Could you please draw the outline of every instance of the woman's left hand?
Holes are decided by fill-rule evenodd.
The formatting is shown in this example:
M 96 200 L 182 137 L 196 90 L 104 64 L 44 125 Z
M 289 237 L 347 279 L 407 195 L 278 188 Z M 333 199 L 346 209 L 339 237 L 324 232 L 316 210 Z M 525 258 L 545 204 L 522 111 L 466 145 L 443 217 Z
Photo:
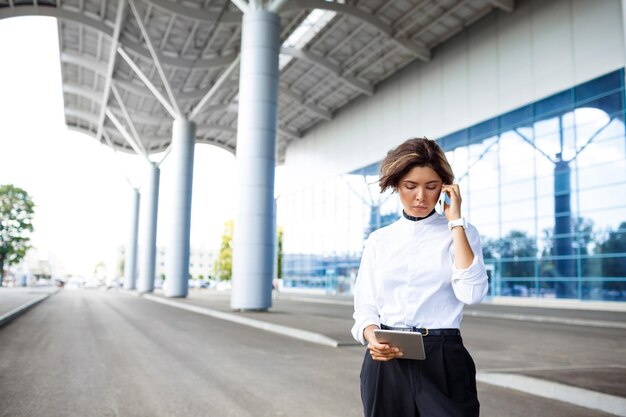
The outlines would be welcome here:
M 461 203 L 462 201 L 459 186 L 458 184 L 443 184 L 442 187 L 442 192 L 446 192 L 450 199 L 450 205 L 444 203 L 443 211 L 448 221 L 456 220 L 461 217 Z

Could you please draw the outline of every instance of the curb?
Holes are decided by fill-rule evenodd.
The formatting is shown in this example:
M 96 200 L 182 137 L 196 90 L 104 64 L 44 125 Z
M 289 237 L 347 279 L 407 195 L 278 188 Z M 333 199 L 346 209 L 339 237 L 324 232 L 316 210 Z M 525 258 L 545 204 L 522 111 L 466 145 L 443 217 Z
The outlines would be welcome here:
M 156 302 L 185 310 L 244 325 L 294 338 L 308 342 L 333 347 L 339 347 L 341 343 L 324 335 L 290 327 L 270 323 L 236 315 L 189 304 L 161 298 L 157 296 L 142 293 L 141 297 Z
M 521 321 L 543 323 L 563 324 L 568 325 L 590 327 L 598 327 L 607 328 L 626 329 L 626 323 L 618 322 L 583 319 L 572 319 L 557 317 L 504 313 L 495 313 L 475 311 L 465 311 L 464 314 L 465 317 L 471 316 L 472 317 Z
M 516 297 L 494 296 L 489 300 L 485 300 L 483 303 L 495 305 L 537 308 L 560 309 L 615 312 L 626 312 L 626 302 L 614 301 L 600 301 L 569 299 L 557 299 L 529 297 Z
M 476 376 L 477 381 L 505 388 L 512 389 L 533 395 L 567 403 L 590 409 L 606 412 L 617 416 L 626 417 L 626 399 L 619 397 L 589 390 L 521 375 L 501 373 L 486 373 L 478 372 Z
M 6 313 L 0 317 L 0 328 L 7 324 L 11 321 L 27 311 L 39 303 L 58 292 L 58 290 L 43 295 L 32 300 Z

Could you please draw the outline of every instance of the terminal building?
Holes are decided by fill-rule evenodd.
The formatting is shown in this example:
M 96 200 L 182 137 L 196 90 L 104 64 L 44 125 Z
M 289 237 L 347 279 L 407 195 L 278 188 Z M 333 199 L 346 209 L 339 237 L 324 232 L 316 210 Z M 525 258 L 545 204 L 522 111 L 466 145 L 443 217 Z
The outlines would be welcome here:
M 174 161 L 174 198 L 168 223 L 172 237 L 167 249 L 166 296 L 185 297 L 188 289 L 191 192 L 194 144 L 205 143 L 236 153 L 238 206 L 234 219 L 232 309 L 259 310 L 270 308 L 278 226 L 282 229 L 282 276 L 285 288 L 316 288 L 332 293 L 349 293 L 356 277 L 363 245 L 370 232 L 394 221 L 402 214 L 397 195 L 377 192 L 378 166 L 388 151 L 412 136 L 436 139 L 446 152 L 462 191 L 464 216 L 481 231 L 485 262 L 491 278 L 490 295 L 626 302 L 626 153 L 624 68 L 626 51 L 626 0 L 208 0 L 201 2 L 169 0 L 54 0 L 0 1 L 0 19 L 31 15 L 51 16 L 58 19 L 66 124 L 119 151 L 137 153 L 147 164 L 149 182 L 133 199 L 126 265 L 126 287 L 151 292 L 154 287 L 160 162 L 152 156 L 163 152 Z M 286 180 L 278 195 L 274 195 L 275 165 Z M 138 237 L 139 217 L 146 226 Z
M 490 295 L 626 301 L 626 146 L 624 124 L 624 36 L 620 1 L 556 1 L 515 1 L 515 11 L 490 14 L 434 49 L 430 62 L 413 62 L 377 86 L 374 95 L 359 98 L 338 112 L 333 121 L 310 129 L 302 140 L 287 147 L 285 162 L 293 186 L 278 199 L 278 222 L 283 228 L 283 274 L 287 287 L 312 286 L 340 293 L 347 291 L 357 275 L 362 245 L 369 232 L 396 220 L 402 211 L 396 195 L 380 195 L 376 184 L 380 163 L 387 151 L 408 138 L 425 136 L 439 141 L 451 163 L 463 194 L 463 213 L 481 232 L 484 257 L 491 279 Z

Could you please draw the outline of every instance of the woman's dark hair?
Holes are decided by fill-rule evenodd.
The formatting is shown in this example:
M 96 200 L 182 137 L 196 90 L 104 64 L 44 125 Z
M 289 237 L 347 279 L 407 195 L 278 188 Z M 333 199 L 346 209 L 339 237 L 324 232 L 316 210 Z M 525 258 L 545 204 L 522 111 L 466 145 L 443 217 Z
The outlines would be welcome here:
M 430 167 L 440 176 L 444 184 L 452 184 L 454 180 L 454 174 L 441 147 L 435 141 L 425 138 L 414 138 L 406 141 L 394 149 L 390 150 L 381 165 L 379 184 L 380 185 L 381 193 L 390 188 L 396 191 L 401 178 L 415 167 Z

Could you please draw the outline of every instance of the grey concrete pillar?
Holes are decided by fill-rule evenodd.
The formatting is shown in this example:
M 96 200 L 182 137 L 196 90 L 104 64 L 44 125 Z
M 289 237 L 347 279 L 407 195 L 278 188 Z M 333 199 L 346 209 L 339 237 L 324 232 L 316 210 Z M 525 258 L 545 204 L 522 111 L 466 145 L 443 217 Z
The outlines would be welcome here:
M 240 73 L 238 127 L 237 134 L 237 159 L 238 183 L 236 188 L 238 193 L 237 208 L 234 225 L 233 271 L 231 301 L 231 308 L 237 310 L 265 310 L 271 307 L 271 291 L 274 263 L 274 187 L 279 68 L 278 68 L 280 21 L 278 14 L 259 9 L 245 12 L 243 20 Z
M 166 279 L 164 285 L 164 294 L 168 297 L 186 297 L 188 292 L 190 240 L 191 208 L 195 136 L 196 124 L 186 119 L 176 119 L 173 124 L 173 132 L 171 152 L 169 156 L 172 160 L 173 181 L 171 218 L 168 224 L 170 228 L 170 241 L 167 247 L 166 270 Z
M 149 170 L 147 178 L 147 183 L 144 188 L 142 210 L 141 216 L 143 224 L 141 240 L 141 245 L 139 277 L 137 286 L 137 290 L 142 293 L 151 292 L 154 290 L 156 255 L 156 246 L 157 224 L 160 171 L 156 164 L 153 161 L 149 166 Z
M 131 215 L 130 232 L 128 242 L 125 253 L 125 264 L 124 271 L 125 275 L 124 284 L 124 288 L 128 290 L 134 290 L 136 285 L 137 261 L 137 249 L 138 233 L 139 217 L 140 195 L 138 189 L 134 188 L 132 190 L 131 203 Z
M 624 65 L 626 68 L 626 0 L 622 0 L 621 2 L 622 8 L 622 21 L 623 35 L 624 57 L 625 65 Z

